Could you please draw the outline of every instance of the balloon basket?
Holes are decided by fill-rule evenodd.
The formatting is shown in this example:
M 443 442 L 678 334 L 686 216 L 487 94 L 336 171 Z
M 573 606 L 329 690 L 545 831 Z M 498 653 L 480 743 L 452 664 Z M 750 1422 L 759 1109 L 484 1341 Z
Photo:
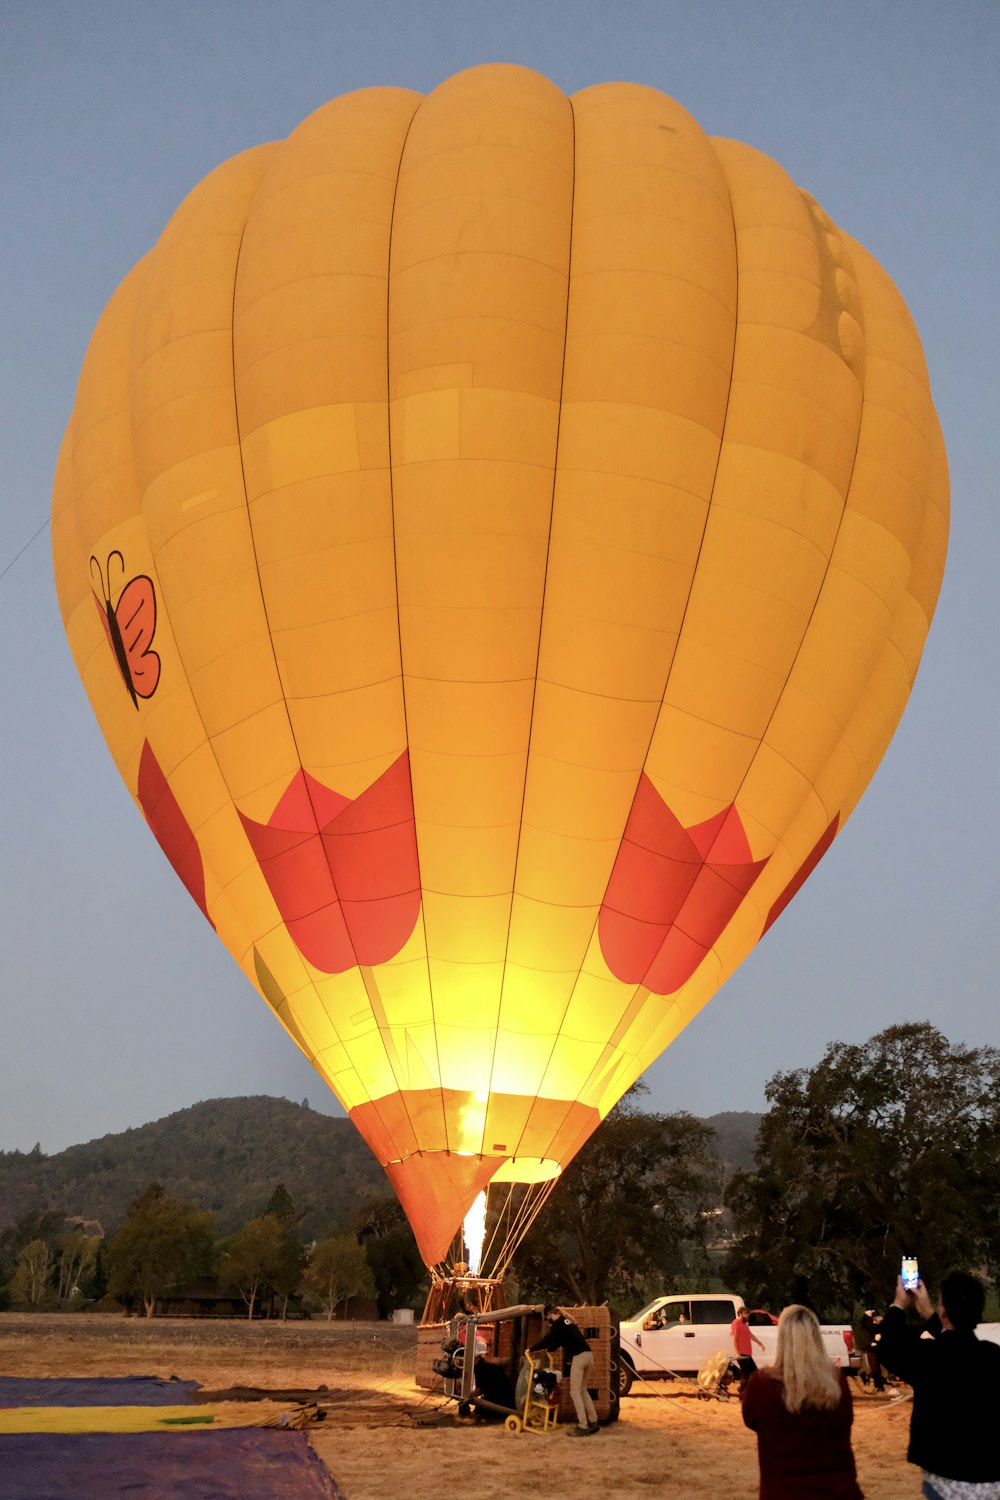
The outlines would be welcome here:
M 432 1271 L 431 1285 L 420 1321 L 420 1326 L 434 1326 L 446 1324 L 454 1317 L 466 1317 L 500 1309 L 505 1306 L 503 1279 L 460 1274 L 441 1275 Z

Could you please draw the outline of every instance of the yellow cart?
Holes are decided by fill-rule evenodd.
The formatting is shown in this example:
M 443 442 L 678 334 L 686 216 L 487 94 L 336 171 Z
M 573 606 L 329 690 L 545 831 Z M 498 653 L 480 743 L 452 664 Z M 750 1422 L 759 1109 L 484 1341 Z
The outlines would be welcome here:
M 540 1433 L 551 1432 L 557 1425 L 561 1399 L 560 1380 L 558 1376 L 551 1383 L 543 1377 L 554 1374 L 550 1351 L 542 1351 L 540 1356 L 535 1356 L 530 1352 L 526 1352 L 524 1357 L 528 1365 L 529 1376 L 523 1410 L 508 1417 L 505 1422 L 506 1431 L 518 1433 L 525 1431 Z

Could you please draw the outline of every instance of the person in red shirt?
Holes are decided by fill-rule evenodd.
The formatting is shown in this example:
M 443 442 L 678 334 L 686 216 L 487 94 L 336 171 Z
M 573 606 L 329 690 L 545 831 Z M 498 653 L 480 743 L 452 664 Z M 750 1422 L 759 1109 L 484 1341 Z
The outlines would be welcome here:
M 752 1374 L 741 1392 L 743 1423 L 757 1434 L 760 1479 L 759 1500 L 862 1500 L 851 1443 L 852 1400 L 845 1373 L 833 1364 L 823 1345 L 818 1319 L 808 1308 L 794 1305 L 785 1308 L 779 1320 L 775 1363 Z
M 731 1324 L 730 1329 L 734 1355 L 739 1363 L 741 1386 L 742 1390 L 750 1376 L 757 1368 L 752 1351 L 754 1343 L 763 1350 L 764 1345 L 753 1333 L 749 1325 L 749 1310 L 744 1306 L 739 1309 L 736 1317 Z

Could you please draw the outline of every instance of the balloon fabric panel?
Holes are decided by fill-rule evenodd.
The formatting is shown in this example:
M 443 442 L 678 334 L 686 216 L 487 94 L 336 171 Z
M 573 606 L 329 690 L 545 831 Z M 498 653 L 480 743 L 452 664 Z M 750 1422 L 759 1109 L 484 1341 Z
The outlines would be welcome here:
M 492 1181 L 545 1182 L 569 1161 L 617 1098 L 709 999 L 806 880 L 853 809 L 902 715 L 940 587 L 947 537 L 947 466 L 917 333 L 889 277 L 773 162 L 745 145 L 710 139 L 680 105 L 652 88 L 606 83 L 568 98 L 528 69 L 496 65 L 456 75 L 427 96 L 374 87 L 329 102 L 284 140 L 227 161 L 195 189 L 109 303 L 90 345 L 54 481 L 53 550 L 59 601 L 74 658 L 118 768 L 180 878 L 287 1031 L 339 1097 L 388 1172 L 430 1265 L 441 1261 L 473 1196 Z

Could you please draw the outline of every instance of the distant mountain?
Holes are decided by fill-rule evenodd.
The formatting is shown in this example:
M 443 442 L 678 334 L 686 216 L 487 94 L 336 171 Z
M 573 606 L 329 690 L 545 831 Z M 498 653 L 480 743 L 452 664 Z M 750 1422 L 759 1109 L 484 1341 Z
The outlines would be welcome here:
M 125 1217 L 130 1203 L 153 1180 L 168 1191 L 215 1213 L 217 1234 L 228 1235 L 262 1213 L 276 1185 L 283 1183 L 301 1217 L 301 1231 L 307 1238 L 320 1237 L 346 1226 L 351 1209 L 368 1194 L 387 1195 L 391 1190 L 383 1171 L 349 1120 L 330 1117 L 284 1099 L 256 1096 L 205 1101 L 154 1122 L 47 1156 L 40 1152 L 0 1152 L 0 1230 L 34 1210 L 50 1210 L 100 1223 L 106 1235 L 113 1232 Z M 710 1117 L 727 1177 L 735 1167 L 752 1165 L 753 1140 L 761 1115 L 745 1112 L 726 1112 Z
M 35 1209 L 48 1209 L 89 1220 L 99 1220 L 106 1234 L 113 1232 L 125 1217 L 130 1203 L 152 1181 L 159 1181 L 167 1191 L 214 1212 L 219 1235 L 232 1234 L 246 1222 L 262 1214 L 275 1187 L 283 1182 L 301 1218 L 302 1233 L 318 1238 L 345 1226 L 350 1209 L 370 1192 L 383 1195 L 392 1191 L 382 1170 L 349 1120 L 331 1117 L 280 1098 L 253 1096 L 205 1101 L 145 1125 L 45 1156 L 40 1151 L 0 1153 L 0 1229 Z
M 714 1129 L 717 1139 L 717 1152 L 727 1170 L 727 1177 L 736 1169 L 751 1169 L 754 1164 L 754 1147 L 757 1130 L 764 1115 L 743 1110 L 717 1113 L 706 1118 L 705 1122 Z

